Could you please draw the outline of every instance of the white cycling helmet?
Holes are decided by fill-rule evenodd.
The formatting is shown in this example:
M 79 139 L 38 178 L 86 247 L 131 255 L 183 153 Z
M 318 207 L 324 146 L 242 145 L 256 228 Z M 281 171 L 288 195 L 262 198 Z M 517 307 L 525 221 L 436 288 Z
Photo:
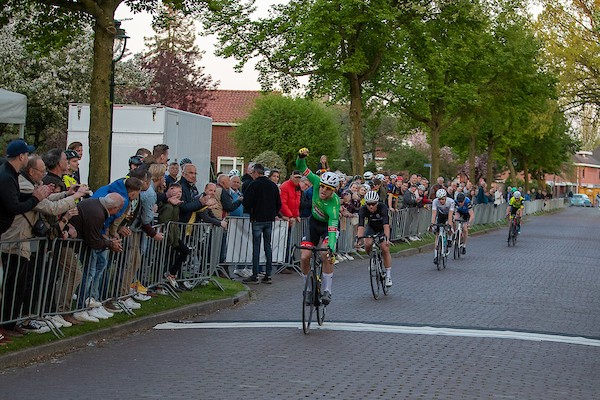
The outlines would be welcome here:
M 236 176 L 240 177 L 241 175 L 240 171 L 236 169 L 232 169 L 228 174 L 228 175 L 230 178 L 234 176 Z
M 337 190 L 340 180 L 337 174 L 327 171 L 320 176 L 320 183 L 327 186 L 331 187 Z
M 397 175 L 393 174 L 391 176 L 390 174 L 390 178 L 391 180 L 395 180 L 397 179 Z
M 371 180 L 373 177 L 373 173 L 371 171 L 367 171 L 363 174 L 363 178 L 366 180 Z
M 521 192 L 517 190 L 517 191 L 514 192 L 513 195 L 514 198 L 519 199 L 521 198 Z
M 366 193 L 364 198 L 366 203 L 375 203 L 379 201 L 379 196 L 377 192 L 375 191 L 370 191 Z
M 378 179 L 381 181 L 385 180 L 385 176 L 382 174 L 377 174 L 376 177 Z
M 438 189 L 436 193 L 436 197 L 439 199 L 448 197 L 447 196 L 447 193 L 445 189 Z

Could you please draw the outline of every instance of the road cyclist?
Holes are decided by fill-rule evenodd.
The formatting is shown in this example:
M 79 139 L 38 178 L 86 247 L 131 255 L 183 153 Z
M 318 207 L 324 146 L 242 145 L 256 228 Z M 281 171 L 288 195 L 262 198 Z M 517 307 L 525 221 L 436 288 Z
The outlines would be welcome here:
M 365 205 L 360 207 L 358 214 L 359 218 L 357 236 L 358 236 L 357 247 L 361 247 L 363 236 L 366 253 L 370 255 L 373 244 L 373 238 L 364 236 L 374 236 L 381 235 L 383 239 L 379 245 L 383 256 L 383 262 L 385 269 L 385 286 L 388 288 L 392 286 L 391 267 L 390 240 L 389 242 L 390 234 L 389 215 L 388 208 L 380 199 L 377 191 L 368 191 L 365 196 Z
M 512 193 L 512 197 L 510 198 L 506 212 L 507 219 L 510 215 L 509 222 L 509 228 L 513 217 L 514 218 L 517 217 L 517 234 L 520 234 L 521 226 L 520 222 L 522 217 L 524 206 L 524 200 L 520 191 L 517 190 Z
M 468 229 L 474 218 L 474 210 L 472 202 L 463 192 L 457 194 L 456 199 L 455 212 L 455 220 L 456 224 L 455 229 L 455 238 L 460 238 L 460 244 L 455 239 L 455 245 L 462 254 L 466 254 L 466 246 L 468 235 Z
M 434 264 L 438 265 L 438 257 L 447 257 L 447 254 L 438 254 L 438 248 L 437 244 L 439 239 L 439 224 L 445 224 L 452 227 L 455 208 L 455 204 L 454 200 L 448 197 L 445 189 L 441 188 L 436 191 L 436 197 L 432 203 L 432 212 L 430 229 L 436 233 L 436 246 L 434 252 Z M 448 240 L 448 247 L 452 246 L 451 240 Z M 448 232 L 449 237 L 454 234 L 452 232 Z
M 307 148 L 301 148 L 296 161 L 296 169 L 309 179 L 315 189 L 313 192 L 311 210 L 307 231 L 304 232 L 300 247 L 329 247 L 330 252 L 322 252 L 322 264 L 323 268 L 321 290 L 321 301 L 326 307 L 331 301 L 332 284 L 334 268 L 338 226 L 340 211 L 340 199 L 336 193 L 340 182 L 338 175 L 332 172 L 327 171 L 318 176 L 307 167 L 306 158 L 310 152 Z M 305 284 L 310 271 L 310 262 L 312 255 L 312 251 L 305 248 L 301 250 L 300 264 Z M 305 299 L 311 298 L 313 294 L 303 293 Z

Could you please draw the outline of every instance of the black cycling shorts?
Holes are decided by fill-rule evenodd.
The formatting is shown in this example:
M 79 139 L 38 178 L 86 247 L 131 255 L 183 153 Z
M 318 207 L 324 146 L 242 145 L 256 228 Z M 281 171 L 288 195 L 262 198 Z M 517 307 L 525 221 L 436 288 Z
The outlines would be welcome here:
M 328 231 L 328 224 L 317 220 L 311 215 L 308 226 L 307 231 L 304 232 L 304 236 L 302 238 L 301 246 L 318 246 L 319 242 L 324 239 L 323 246 L 327 245 Z
M 470 218 L 470 214 L 468 213 L 465 214 L 458 212 L 457 213 L 460 219 L 464 222 L 468 222 Z
M 448 219 L 448 214 L 443 214 L 438 212 L 436 216 L 436 223 L 439 224 L 443 224 L 447 223 Z
M 517 211 L 521 208 L 519 207 L 509 206 L 511 207 L 510 210 L 510 214 L 512 215 L 516 215 Z

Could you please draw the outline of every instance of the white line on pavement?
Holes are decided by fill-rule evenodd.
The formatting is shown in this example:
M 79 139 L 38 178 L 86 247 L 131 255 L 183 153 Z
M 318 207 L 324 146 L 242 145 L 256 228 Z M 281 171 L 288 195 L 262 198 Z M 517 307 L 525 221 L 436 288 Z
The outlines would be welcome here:
M 582 337 L 540 333 L 524 332 L 505 330 L 496 330 L 438 327 L 393 325 L 338 322 L 328 322 L 321 326 L 311 324 L 311 329 L 360 332 L 373 332 L 406 334 L 431 335 L 461 337 L 469 337 L 522 340 L 541 342 L 552 342 L 596 347 L 600 347 L 600 340 Z M 153 329 L 162 330 L 191 329 L 221 329 L 254 328 L 301 328 L 301 324 L 297 322 L 273 322 L 266 321 L 262 322 L 208 322 L 196 323 L 192 322 L 178 323 L 170 322 L 157 325 Z

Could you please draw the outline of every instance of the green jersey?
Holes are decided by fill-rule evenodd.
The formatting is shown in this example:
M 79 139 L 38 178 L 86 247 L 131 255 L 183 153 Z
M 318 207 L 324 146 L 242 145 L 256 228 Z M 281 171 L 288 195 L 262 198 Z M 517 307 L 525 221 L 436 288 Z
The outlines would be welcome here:
M 337 237 L 337 233 L 339 221 L 340 203 L 340 197 L 335 193 L 328 199 L 324 200 L 320 198 L 319 193 L 320 178 L 309 169 L 304 158 L 297 158 L 296 163 L 297 169 L 303 173 L 303 175 L 307 177 L 313 185 L 313 191 L 311 213 L 313 217 L 317 220 L 328 224 L 328 244 L 331 250 L 335 252 Z

